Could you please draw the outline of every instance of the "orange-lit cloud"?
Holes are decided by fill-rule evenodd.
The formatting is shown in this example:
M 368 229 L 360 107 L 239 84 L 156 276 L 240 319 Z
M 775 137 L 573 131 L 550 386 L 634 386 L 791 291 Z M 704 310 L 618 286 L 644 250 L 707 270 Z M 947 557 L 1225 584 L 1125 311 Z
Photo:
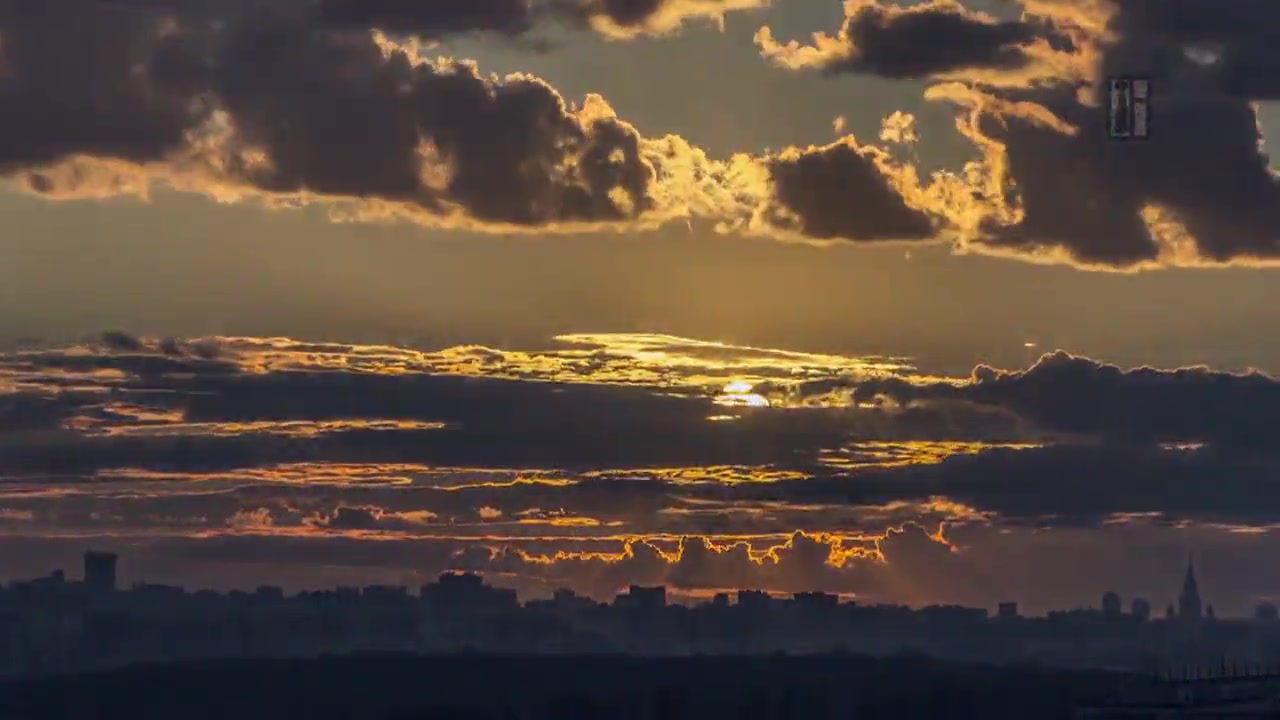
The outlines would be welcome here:
M 764 54 L 783 66 L 935 80 L 925 98 L 957 106 L 957 130 L 975 146 L 976 160 L 923 177 L 917 165 L 847 133 L 830 144 L 743 151 L 717 159 L 678 135 L 646 136 L 594 93 L 572 103 L 544 81 L 523 73 L 491 77 L 470 61 L 436 57 L 394 28 L 430 37 L 477 30 L 523 35 L 542 12 L 521 0 L 490 0 L 463 13 L 424 6 L 406 14 L 372 4 L 336 4 L 317 17 L 285 11 L 221 24 L 201 15 L 169 17 L 78 0 L 77 12 L 0 12 L 4 84 L 67 101 L 9 105 L 0 122 L 6 142 L 0 172 L 28 191 L 52 199 L 96 199 L 126 193 L 145 197 L 154 184 L 269 208 L 323 205 L 337 221 L 410 221 L 428 226 L 508 233 L 635 231 L 699 219 L 725 232 L 805 242 L 950 242 L 957 250 L 1109 270 L 1191 265 L 1272 264 L 1276 257 L 1280 183 L 1263 155 L 1254 102 L 1280 93 L 1261 79 L 1280 63 L 1256 27 L 1270 27 L 1270 5 L 1250 3 L 1226 26 L 1185 21 L 1214 12 L 1203 0 L 1148 12 L 1130 0 L 1081 3 L 1026 0 L 1017 19 L 998 20 L 948 0 L 901 6 L 870 0 L 849 0 L 840 32 L 815 36 L 814 45 L 779 44 L 765 27 L 757 37 Z M 555 7 L 611 36 L 672 32 L 689 21 L 761 5 L 754 0 L 670 0 L 638 6 L 576 0 Z M 1159 70 L 1161 132 L 1146 143 L 1115 144 L 1104 138 L 1099 79 L 1112 72 L 1151 74 Z M 901 111 L 890 111 L 880 136 L 885 144 L 913 143 L 919 135 Z M 1188 56 L 1181 49 L 1206 45 L 1224 48 L 1210 64 Z M 56 68 L 80 68 L 70 80 Z
M 1256 28 L 1274 26 L 1276 7 L 1262 2 L 1242 3 L 1228 20 L 1213 2 L 1151 4 L 1135 0 L 1021 0 L 1022 17 L 1002 21 L 973 11 L 953 0 L 904 5 L 872 0 L 848 0 L 845 22 L 837 35 L 815 34 L 813 45 L 777 42 L 767 26 L 756 37 L 763 54 L 782 67 L 936 80 L 924 97 L 958 106 L 957 130 L 973 143 L 980 157 L 954 173 L 937 175 L 913 206 L 936 219 L 939 237 L 946 233 L 960 251 L 1096 269 L 1129 271 L 1174 266 L 1273 265 L 1280 256 L 1280 180 L 1264 152 L 1254 101 L 1279 97 L 1280 90 L 1264 78 L 1273 76 L 1280 58 Z M 1160 130 L 1146 143 L 1116 143 L 1105 137 L 1104 75 L 1148 75 L 1159 90 Z M 1203 62 L 1184 50 L 1203 46 L 1215 48 L 1212 62 Z
M 13 73 L 27 86 L 54 83 L 45 54 L 58 53 L 62 64 L 99 66 L 100 70 L 59 91 L 81 95 L 89 119 L 80 130 L 55 132 L 58 108 L 42 106 L 0 122 L 0 130 L 13 139 L 11 157 L 0 157 L 0 167 L 30 192 L 52 199 L 96 199 L 127 192 L 145 197 L 153 183 L 202 194 L 221 202 L 252 202 L 271 209 L 324 205 L 340 221 L 408 221 L 430 226 L 497 232 L 635 231 L 678 220 L 703 219 L 722 229 L 805 239 L 933 239 L 937 218 L 911 168 L 848 136 L 827 148 L 799 148 L 714 159 L 679 136 L 645 137 L 597 94 L 572 103 L 544 81 L 528 75 L 489 76 L 469 61 L 428 56 L 421 47 L 380 34 L 331 34 L 281 19 L 206 31 L 198 24 L 175 31 L 168 24 L 127 22 L 93 4 L 87 11 L 106 13 L 98 27 L 100 52 L 90 58 L 83 46 L 9 43 Z M 855 195 L 861 223 L 844 222 L 829 236 L 808 232 L 815 210 L 803 198 L 832 173 Z M 30 36 L 76 39 L 63 14 L 0 18 Z M 649 20 L 663 23 L 742 5 L 702 1 L 662 3 Z M 324 89 L 285 103 L 301 85 Z
M 0 397 L 0 458 L 6 481 L 0 503 L 21 532 L 228 534 L 529 545 L 573 542 L 675 541 L 682 537 L 706 537 L 715 545 L 801 533 L 863 537 L 903 524 L 1100 526 L 1124 517 L 1268 528 L 1280 511 L 1261 494 L 1275 468 L 1269 449 L 1274 378 L 1195 369 L 1126 371 L 1064 353 L 1050 354 L 1023 372 L 978 367 L 969 379 L 918 376 L 906 361 L 811 355 L 658 336 L 562 337 L 560 349 L 522 352 L 469 348 L 430 352 L 401 348 L 300 342 L 284 338 L 217 338 L 159 341 L 113 332 L 81 347 L 0 355 L 0 374 L 12 389 Z M 1203 476 L 1230 476 L 1206 494 Z M 761 399 L 734 407 L 725 397 Z
M 986 14 L 971 10 L 958 0 L 937 0 L 905 6 L 878 0 L 844 0 L 844 23 L 835 36 L 814 32 L 812 45 L 778 42 L 769 27 L 762 27 L 754 38 L 764 58 L 789 69 L 812 69 L 835 73 L 864 73 L 899 79 L 927 78 L 964 80 L 989 85 L 1022 87 L 1046 81 L 1078 80 L 1090 76 L 1092 55 L 1067 45 L 1067 39 L 1056 27 L 1031 15 L 1020 20 L 1000 21 Z
M 701 22 L 721 25 L 727 13 L 768 7 L 770 0 L 648 0 L 639 3 L 627 0 L 471 0 L 465 3 L 427 2 L 412 4 L 390 0 L 322 0 L 305 17 L 325 27 L 338 27 L 362 30 L 374 28 L 390 33 L 407 34 L 430 40 L 463 33 L 486 32 L 515 37 L 531 34 L 539 25 L 554 22 L 590 28 L 611 39 L 631 39 L 641 36 L 662 36 L 677 32 L 688 24 Z
M 608 37 L 618 39 L 631 39 L 641 35 L 666 35 L 674 33 L 692 22 L 709 22 L 722 27 L 726 15 L 731 12 L 767 8 L 772 0 L 647 0 L 638 3 L 627 0 L 564 0 L 561 11 L 582 19 L 592 28 Z

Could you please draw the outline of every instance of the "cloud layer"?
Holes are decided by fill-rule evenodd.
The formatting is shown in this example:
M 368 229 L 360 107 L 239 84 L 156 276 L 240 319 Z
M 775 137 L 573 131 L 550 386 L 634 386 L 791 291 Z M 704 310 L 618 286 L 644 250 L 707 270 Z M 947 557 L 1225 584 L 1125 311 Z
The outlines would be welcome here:
M 921 188 L 911 169 L 848 137 L 831 146 L 714 160 L 678 136 L 644 137 L 596 94 L 572 104 L 542 80 L 523 74 L 488 76 L 471 62 L 428 56 L 417 41 L 393 40 L 389 32 L 433 38 L 476 30 L 523 35 L 543 13 L 566 15 L 616 36 L 673 30 L 687 20 L 760 5 L 752 0 L 691 0 L 644 3 L 597 2 L 546 4 L 495 2 L 452 11 L 430 3 L 249 4 L 249 8 L 191 3 L 136 5 L 78 0 L 76 6 L 31 10 L 14 3 L 0 4 L 0 91 L 7 99 L 0 120 L 0 172 L 17 178 L 28 191 L 51 198 L 99 198 L 125 193 L 144 195 L 157 182 L 226 202 L 249 201 L 276 208 L 322 203 L 337 220 L 408 220 L 432 226 L 494 231 L 548 232 L 645 229 L 676 219 L 704 218 L 726 230 L 811 238 L 835 233 L 873 240 L 930 238 L 937 218 L 918 207 Z M 846 183 L 859 199 L 839 204 L 846 217 L 822 219 L 808 196 L 820 183 Z
M 454 566 L 482 570 L 532 592 L 560 583 L 602 595 L 630 582 L 668 582 L 692 593 L 737 586 L 793 591 L 820 588 L 894 601 L 991 600 L 959 574 L 990 559 L 1006 533 L 1041 542 L 1084 532 L 1102 544 L 1114 535 L 1191 529 L 1223 535 L 1249 529 L 1263 542 L 1280 518 L 1272 407 L 1278 381 L 1264 375 L 1236 376 L 1200 369 L 1127 371 L 1059 352 L 1020 372 L 978 367 L 970 379 L 925 377 L 901 359 L 836 357 L 732 346 L 663 336 L 568 336 L 558 349 L 522 353 L 463 346 L 435 352 L 266 338 L 147 339 L 110 332 L 80 347 L 11 353 L 0 358 L 0 537 L 51 548 L 82 542 L 189 555 L 214 566 L 252 557 L 304 570 L 313 552 L 350 571 L 426 573 Z M 953 581 L 926 580 L 945 570 Z
M 97 198 L 124 193 L 145 194 L 156 181 L 225 201 L 254 201 L 275 208 L 322 202 L 337 219 L 408 220 L 432 226 L 530 232 L 647 229 L 678 219 L 705 219 L 724 231 L 808 241 L 950 241 L 963 250 L 1107 269 L 1274 261 L 1277 254 L 1277 179 L 1262 152 L 1253 101 L 1276 95 L 1266 78 L 1276 60 L 1257 29 L 1276 24 L 1272 5 L 1246 1 L 1227 18 L 1205 3 L 1020 0 L 1021 18 L 1000 20 L 943 0 L 903 7 L 871 0 L 846 1 L 844 23 L 835 35 L 816 34 L 812 46 L 778 42 L 766 26 L 755 38 L 766 58 L 783 67 L 937 81 L 925 98 L 957 106 L 959 132 L 973 142 L 978 158 L 963 168 L 921 177 L 913 163 L 848 135 L 830 144 L 714 159 L 678 136 L 646 137 L 595 94 L 572 104 L 546 83 L 529 75 L 487 76 L 472 62 L 427 56 L 420 42 L 476 32 L 523 37 L 548 23 L 569 21 L 617 37 L 674 32 L 688 21 L 761 6 L 754 0 L 694 0 L 651 2 L 490 0 L 461 10 L 428 3 L 376 2 L 114 3 L 78 0 L 75 11 L 28 8 L 11 0 L 0 5 L 0 91 L 7 99 L 0 117 L 0 171 L 49 198 Z M 1118 143 L 1105 139 L 1101 79 L 1110 74 L 1146 74 L 1156 87 L 1157 129 L 1149 143 Z

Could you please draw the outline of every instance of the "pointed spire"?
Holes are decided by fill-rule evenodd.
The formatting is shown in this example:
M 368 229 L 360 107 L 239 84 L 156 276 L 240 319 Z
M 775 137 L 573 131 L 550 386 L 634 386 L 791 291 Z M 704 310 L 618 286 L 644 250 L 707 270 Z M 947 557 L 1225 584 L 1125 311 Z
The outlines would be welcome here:
M 1199 620 L 1202 616 L 1202 603 L 1195 574 L 1193 554 L 1188 553 L 1188 560 L 1185 578 L 1178 604 L 1178 618 L 1185 621 Z

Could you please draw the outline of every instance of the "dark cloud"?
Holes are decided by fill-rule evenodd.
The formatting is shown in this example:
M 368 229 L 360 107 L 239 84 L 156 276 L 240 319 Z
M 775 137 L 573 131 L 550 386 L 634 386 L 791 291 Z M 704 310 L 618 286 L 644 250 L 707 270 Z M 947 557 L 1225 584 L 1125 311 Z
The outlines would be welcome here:
M 573 23 L 590 27 L 607 37 L 618 39 L 628 39 L 643 35 L 662 35 L 677 32 L 692 21 L 722 22 L 728 12 L 768 7 L 770 0 L 551 0 L 546 4 L 554 14 Z
M 465 2 L 425 2 L 421 0 L 320 0 L 314 14 L 320 22 L 359 29 L 376 28 L 392 32 L 409 33 L 428 38 L 435 38 L 460 33 L 486 31 L 515 35 L 526 32 L 532 28 L 534 20 L 533 9 L 530 0 L 469 0 Z
M 145 349 L 144 342 L 137 337 L 131 334 L 119 331 L 105 331 L 100 337 L 102 344 L 106 346 L 109 350 L 117 352 L 137 352 Z
M 1273 449 L 1280 438 L 1280 381 L 1262 373 L 1236 374 L 1217 372 L 1204 367 L 1165 370 L 1143 367 L 1129 370 L 1059 351 L 1044 356 L 1028 370 L 1010 372 L 979 365 L 967 383 L 912 383 L 889 379 L 860 384 L 853 393 L 860 401 L 884 394 L 901 403 L 925 400 L 957 400 L 1005 408 L 1041 428 L 1059 433 L 1103 438 L 1116 443 L 1209 443 L 1231 449 L 1263 451 Z
M 1115 3 L 1019 0 L 1026 12 L 1019 21 L 998 22 L 947 1 L 901 8 L 869 1 L 850 3 L 845 27 L 838 37 L 820 36 L 813 47 L 777 44 L 765 27 L 757 39 L 765 54 L 786 67 L 860 71 L 892 78 L 928 76 L 962 82 L 931 87 L 925 97 L 955 102 L 966 110 L 958 126 L 983 154 L 982 162 L 966 169 L 963 183 L 955 176 L 934 178 L 929 204 L 962 249 L 1109 269 L 1228 263 L 1274 263 L 1280 255 L 1280 184 L 1263 151 L 1254 101 L 1280 98 L 1280 88 L 1272 80 L 1280 55 L 1267 37 L 1280 25 L 1276 4 L 1252 0 L 1227 6 L 1209 1 L 1121 0 Z M 1107 76 L 1142 75 L 1152 80 L 1151 138 L 1144 142 L 1116 142 L 1106 137 Z M 856 195 L 834 195 L 816 205 L 843 209 Z
M 366 218 L 404 217 L 439 224 L 533 226 L 634 222 L 654 210 L 656 163 L 675 146 L 652 149 L 597 96 L 573 107 L 544 82 L 528 76 L 486 77 L 467 62 L 425 60 L 363 32 L 329 32 L 287 14 L 263 12 L 211 21 L 181 5 L 161 11 L 88 0 L 34 10 L 15 0 L 0 4 L 1 53 L 0 96 L 7 98 L 0 116 L 0 172 L 18 176 L 29 190 L 56 197 L 98 197 L 119 192 L 143 192 L 150 179 L 228 199 L 255 198 L 271 203 L 328 199 L 349 204 L 344 212 Z M 479 6 L 460 14 L 436 13 L 442 30 L 477 22 L 485 14 Z
M 1017 223 L 989 220 L 979 242 L 992 251 L 1034 254 L 1059 252 L 1084 265 L 1125 268 L 1156 264 L 1269 260 L 1277 256 L 1280 186 L 1260 148 L 1261 137 L 1254 108 L 1245 100 L 1217 92 L 1182 94 L 1169 77 L 1157 77 L 1152 85 L 1159 88 L 1150 141 L 1119 144 L 1106 138 L 1104 110 L 1078 105 L 1066 91 L 1033 98 L 1080 131 L 1066 135 L 1028 118 L 992 115 L 982 118 L 979 133 L 1000 143 L 1009 172 L 1004 181 L 1014 183 L 1025 216 Z
M 0 432 L 16 432 L 53 429 L 75 416 L 82 408 L 94 402 L 97 397 L 97 393 L 63 393 L 53 394 L 29 391 L 21 391 L 0 394 Z
M 694 19 L 719 20 L 728 12 L 767 6 L 767 0 L 475 0 L 471 2 L 424 2 L 420 0 L 320 0 L 313 16 L 322 24 L 359 29 L 375 28 L 394 34 L 409 34 L 432 39 L 469 32 L 492 32 L 510 36 L 525 35 L 541 24 L 557 21 L 572 27 L 592 29 L 611 38 L 625 39 L 641 35 L 660 35 L 677 31 Z
M 1266 0 L 1241 0 L 1227 6 L 1207 0 L 1185 0 L 1173 3 L 1156 0 L 1116 0 L 1121 12 L 1116 16 L 1114 26 L 1128 38 L 1152 36 L 1188 49 L 1199 50 L 1209 62 L 1213 83 L 1232 96 L 1256 99 L 1280 99 L 1280 83 L 1277 79 L 1280 57 L 1274 46 L 1275 33 L 1280 30 L 1280 8 Z
M 960 70 L 987 69 L 1008 71 L 1025 67 L 1035 62 L 1027 49 L 1030 43 L 1047 35 L 1049 28 L 1023 21 L 999 21 L 968 10 L 961 3 L 950 0 L 936 0 L 906 7 L 865 1 L 846 2 L 846 18 L 836 37 L 828 39 L 806 54 L 796 52 L 797 48 L 777 45 L 766 27 L 757 38 L 764 52 L 785 65 L 811 67 L 835 73 L 849 72 L 873 74 L 893 79 L 919 79 Z
M 1077 78 L 1084 65 L 1071 38 L 1046 21 L 1028 16 L 1020 20 L 1000 21 L 951 0 L 940 0 L 904 6 L 869 0 L 845 2 L 845 21 L 836 36 L 817 33 L 811 46 L 776 41 L 769 27 L 761 27 L 755 39 L 763 55 L 778 65 L 796 70 L 868 74 L 894 79 L 951 78 L 986 87 L 1022 87 Z M 984 196 L 972 173 L 937 173 L 922 182 L 915 164 L 895 160 L 887 151 L 846 138 L 826 147 L 791 151 L 771 164 L 776 201 L 786 218 L 771 224 L 807 238 L 856 240 L 879 239 L 933 241 L 950 237 L 963 244 L 972 240 L 975 217 L 995 212 L 989 208 L 976 209 Z M 915 142 L 914 117 L 898 111 L 887 118 L 882 139 Z
M 200 110 L 192 107 L 193 94 L 165 84 L 162 59 L 173 57 L 179 39 L 164 33 L 164 15 L 133 12 L 125 5 L 87 0 L 51 4 L 3 0 L 0 9 L 0 172 L 12 173 L 59 161 L 76 154 L 135 162 L 159 161 L 182 145 L 186 133 L 201 118 Z
M 302 486 L 281 477 L 287 469 L 269 464 L 236 472 L 234 476 L 173 474 L 157 477 L 130 470 L 96 478 L 92 485 L 49 477 L 9 478 L 3 489 L 4 508 L 65 532 L 94 530 L 106 523 L 146 533 L 169 527 L 199 525 L 216 531 L 236 527 L 247 514 L 264 513 L 275 527 L 373 531 L 411 536 L 507 536 L 531 540 L 547 535 L 602 538 L 698 535 L 717 537 L 786 535 L 798 530 L 860 536 L 905 522 L 1050 528 L 1093 528 L 1142 520 L 1167 524 L 1185 523 L 1264 528 L 1280 524 L 1280 465 L 1272 458 L 1243 458 L 1207 450 L 1172 450 L 1110 446 L 1068 445 L 1026 449 L 988 449 L 973 455 L 956 454 L 933 462 L 870 467 L 851 472 L 818 467 L 798 476 L 769 477 L 766 467 L 744 467 L 740 482 L 685 482 L 645 468 L 630 469 L 623 477 L 588 477 L 547 467 L 542 480 L 521 480 L 518 476 L 460 485 L 439 484 L 449 471 L 405 479 L 403 471 L 382 470 L 383 483 L 324 481 Z M 311 476 L 324 472 L 319 462 Z
M 376 198 L 447 216 L 449 207 L 462 207 L 474 220 L 519 225 L 617 221 L 636 217 L 650 208 L 649 190 L 654 170 L 640 155 L 640 138 L 633 129 L 599 110 L 593 115 L 570 108 L 550 86 L 531 77 L 513 77 L 499 83 L 483 77 L 469 63 L 413 64 L 403 52 L 388 56 L 371 37 L 336 37 L 293 26 L 259 28 L 236 37 L 223 57 L 215 83 L 217 94 L 230 112 L 240 144 L 266 152 L 267 165 L 243 168 L 240 179 L 271 193 L 311 192 L 350 198 Z
M 976 455 L 951 457 L 937 464 L 871 469 L 846 477 L 815 477 L 765 486 L 743 487 L 734 498 L 805 503 L 845 503 L 862 506 L 876 506 L 901 502 L 929 503 L 939 499 L 954 502 L 986 516 L 986 521 L 1010 525 L 1095 527 L 1126 516 L 1152 515 L 1168 522 L 1211 522 L 1244 526 L 1270 526 L 1280 520 L 1279 464 L 1272 459 L 1246 459 L 1205 450 L 1172 451 L 1147 448 L 1066 445 L 1024 450 L 989 450 Z M 964 520 L 964 512 L 957 512 L 955 519 Z
M 789 217 L 795 218 L 796 230 L 805 236 L 818 239 L 877 240 L 915 240 L 934 237 L 936 224 L 929 214 L 908 206 L 900 188 L 893 186 L 894 171 L 888 164 L 887 157 L 875 148 L 859 147 L 851 139 L 823 147 L 783 153 L 773 158 L 770 167 L 776 201 L 786 215 L 772 221 L 775 226 L 786 227 Z
M 1121 2 L 1110 26 L 1119 40 L 1102 48 L 1099 75 L 1137 75 L 1150 77 L 1153 90 L 1150 140 L 1125 144 L 1108 140 L 1105 134 L 1106 84 L 1097 82 L 1093 106 L 1081 105 L 1071 85 L 1006 95 L 1008 99 L 1036 105 L 1077 129 L 1067 134 L 1045 124 L 1025 106 L 1013 111 L 989 103 L 973 135 L 998 142 L 996 166 L 1007 162 L 1008 175 L 1000 181 L 1014 184 L 1026 216 L 1019 223 L 989 222 L 980 241 L 993 250 L 1035 254 L 1060 253 L 1086 265 L 1126 268 L 1144 265 L 1274 261 L 1280 252 L 1280 184 L 1261 149 L 1261 133 L 1252 101 L 1277 97 L 1265 80 L 1267 63 L 1276 61 L 1276 49 L 1261 43 L 1257 28 L 1274 27 L 1278 16 L 1274 5 L 1245 2 L 1224 13 L 1223 6 L 1199 2 L 1179 3 Z M 1193 58 L 1188 50 L 1202 45 L 1220 58 L 1208 64 Z M 982 99 L 969 103 L 981 110 Z
M 1035 31 L 1023 22 L 981 22 L 958 11 L 959 7 L 940 4 L 915 12 L 890 13 L 880 6 L 865 6 L 847 20 L 840 33 L 854 48 L 855 55 L 845 63 L 832 66 L 833 70 L 860 70 L 891 78 L 918 78 L 951 70 L 978 67 L 1008 69 L 1027 65 L 1030 60 L 1020 46 L 1035 38 Z
M 793 416 L 747 412 L 736 422 L 710 422 L 708 417 L 725 412 L 707 393 L 664 394 L 655 388 L 581 383 L 567 384 L 421 372 L 385 374 L 347 369 L 285 368 L 250 372 L 255 357 L 214 359 L 165 355 L 162 346 L 137 340 L 122 344 L 135 349 L 127 352 L 47 351 L 6 356 L 2 365 L 25 381 L 42 383 L 56 373 L 113 370 L 124 375 L 78 379 L 85 387 L 73 392 L 49 388 L 44 395 L 15 395 L 8 401 L 47 428 L 66 426 L 63 431 L 48 433 L 38 443 L 0 439 L 0 466 L 9 472 L 90 473 L 111 468 L 210 471 L 295 462 L 423 462 L 451 466 L 591 468 L 791 463 L 812 461 L 821 448 L 841 445 L 849 430 L 823 418 L 823 411 L 802 411 Z
M 987 596 L 945 578 L 970 571 L 970 549 L 952 538 L 980 533 L 1111 532 L 1123 527 L 1270 528 L 1280 523 L 1280 466 L 1272 449 L 1276 381 L 1268 376 L 1219 374 L 1202 368 L 1125 370 L 1058 352 L 1017 373 L 979 367 L 968 381 L 904 376 L 907 370 L 866 372 L 828 357 L 825 380 L 813 357 L 762 352 L 698 358 L 699 345 L 673 337 L 668 347 L 688 365 L 665 365 L 661 337 L 594 338 L 618 363 L 631 352 L 656 355 L 663 379 L 594 360 L 563 373 L 557 358 L 576 363 L 592 353 L 416 352 L 393 348 L 246 338 L 159 341 L 115 333 L 84 347 L 0 355 L 0 538 L 62 536 L 146 545 L 177 544 L 211 574 L 240 551 L 290 577 L 304 577 L 304 563 L 333 552 L 309 578 L 379 577 L 471 568 L 534 590 L 564 584 L 604 595 L 632 582 L 661 582 L 692 590 L 740 586 L 792 591 L 820 588 L 916 602 Z M 729 407 L 715 403 L 723 378 L 698 393 L 671 377 L 737 361 L 766 379 L 753 389 L 775 399 L 772 407 Z M 190 351 L 203 343 L 218 348 L 219 359 L 205 362 Z M 486 377 L 522 362 L 529 378 Z M 809 367 L 790 387 L 774 369 Z M 845 406 L 807 406 L 814 393 L 830 405 L 843 396 Z M 1199 449 L 1167 449 L 1174 442 L 1207 442 Z M 977 566 L 999 553 L 989 544 Z
M 202 357 L 184 357 L 147 351 L 133 353 L 125 352 L 117 354 L 67 354 L 59 352 L 33 351 L 12 358 L 8 365 L 16 369 L 55 371 L 71 373 L 83 373 L 107 370 L 117 370 L 137 377 L 140 382 L 160 376 L 195 374 L 233 374 L 241 371 L 241 367 L 232 361 Z
M 315 421 L 346 405 L 357 419 L 361 414 L 403 419 L 407 415 L 427 416 L 452 423 L 443 429 L 399 428 L 380 422 L 367 427 L 353 423 L 300 436 L 252 425 L 223 434 L 205 434 L 199 426 L 174 434 L 155 436 L 85 436 L 70 432 L 47 437 L 40 443 L 0 443 L 0 465 L 10 472 L 84 472 L 123 467 L 209 471 L 284 462 L 417 462 L 461 466 L 598 468 L 667 465 L 767 464 L 811 461 L 822 447 L 841 444 L 847 433 L 841 427 L 815 422 L 791 425 L 779 416 L 741 423 L 713 423 L 706 419 L 717 410 L 704 400 L 673 399 L 668 407 L 647 400 L 644 391 L 529 390 L 510 380 L 470 394 L 462 389 L 480 384 L 464 381 L 373 382 L 332 374 L 329 384 L 308 383 L 310 391 L 319 395 L 335 389 L 333 398 L 261 410 L 252 402 L 236 407 L 232 396 L 194 395 L 165 404 L 186 404 L 187 420 L 220 416 L 255 417 L 293 415 L 293 421 L 309 416 Z M 379 408 L 373 399 L 401 387 L 422 405 L 410 407 L 404 399 L 392 407 Z M 370 402 L 355 404 L 343 399 L 344 387 L 368 389 Z
M 707 217 L 723 228 L 786 235 L 810 231 L 851 240 L 930 237 L 937 215 L 918 210 L 920 190 L 913 174 L 876 149 L 847 141 L 831 146 L 714 161 L 678 136 L 644 137 L 597 95 L 572 104 L 544 82 L 528 75 L 487 76 L 470 62 L 425 57 L 411 44 L 367 31 L 368 26 L 433 37 L 483 29 L 519 35 L 541 14 L 568 15 L 604 34 L 621 37 L 674 31 L 693 18 L 717 19 L 726 12 L 762 6 L 761 0 L 667 0 L 649 3 L 587 2 L 453 4 L 327 1 L 317 6 L 267 0 L 221 6 L 194 0 L 141 4 L 78 0 L 57 10 L 26 11 L 17 0 L 0 3 L 0 95 L 9 98 L 0 117 L 0 170 L 31 192 L 53 198 L 101 198 L 125 193 L 144 194 L 154 181 L 227 201 L 249 201 L 276 208 L 323 202 L 339 219 L 412 221 L 435 226 L 496 231 L 574 231 L 649 228 L 677 218 Z M 810 197 L 830 194 L 823 183 L 839 183 L 859 199 L 841 213 L 823 212 Z
M 652 16 L 665 4 L 674 4 L 667 0 L 593 0 L 581 4 L 585 11 L 605 15 L 616 23 L 623 26 L 631 26 L 642 25 L 648 18 Z

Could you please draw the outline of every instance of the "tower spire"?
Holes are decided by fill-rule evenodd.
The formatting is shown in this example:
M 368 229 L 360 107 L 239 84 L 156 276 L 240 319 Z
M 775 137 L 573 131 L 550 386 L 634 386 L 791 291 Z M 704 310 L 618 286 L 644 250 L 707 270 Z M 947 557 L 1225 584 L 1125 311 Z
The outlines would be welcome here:
M 1193 554 L 1188 553 L 1188 562 L 1182 590 L 1179 600 L 1179 619 L 1184 620 L 1199 620 L 1202 613 L 1202 603 L 1198 589 L 1198 583 L 1195 575 Z

